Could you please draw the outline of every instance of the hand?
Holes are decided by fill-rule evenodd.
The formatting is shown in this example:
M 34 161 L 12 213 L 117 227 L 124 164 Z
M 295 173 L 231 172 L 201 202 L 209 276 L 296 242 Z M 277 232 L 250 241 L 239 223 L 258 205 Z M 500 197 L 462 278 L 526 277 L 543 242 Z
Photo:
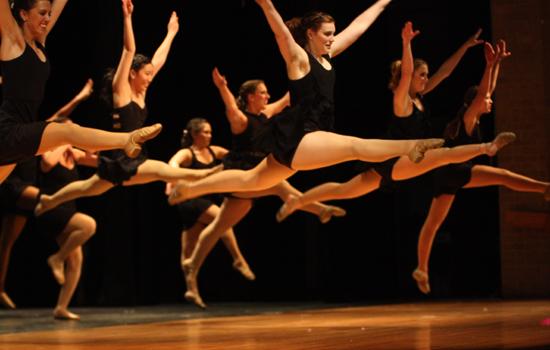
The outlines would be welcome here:
M 177 33 L 179 29 L 179 19 L 175 11 L 173 11 L 169 20 L 167 28 L 169 33 Z
M 487 66 L 490 66 L 496 64 L 494 63 L 498 60 L 499 50 L 498 46 L 496 52 L 495 50 L 489 42 L 485 42 L 484 45 L 484 54 Z
M 221 75 L 217 67 L 215 67 L 212 72 L 212 77 L 213 81 L 216 86 L 216 87 L 220 88 L 224 86 L 227 86 L 227 81 L 225 77 L 226 76 Z
M 466 48 L 469 48 L 475 46 L 484 42 L 484 40 L 478 39 L 482 31 L 481 27 L 480 29 L 478 29 L 476 33 L 469 38 L 468 39 L 464 44 Z
M 123 15 L 126 17 L 131 16 L 134 8 L 132 1 L 133 0 L 122 0 L 122 5 Z
M 498 54 L 497 56 L 498 60 L 501 60 L 510 56 L 511 54 L 511 52 L 506 50 L 508 49 L 506 47 L 506 43 L 504 40 L 500 39 L 497 43 Z
M 413 30 L 413 26 L 411 21 L 407 21 L 404 26 L 401 34 L 403 41 L 408 42 L 409 42 L 416 36 L 421 32 L 418 30 Z

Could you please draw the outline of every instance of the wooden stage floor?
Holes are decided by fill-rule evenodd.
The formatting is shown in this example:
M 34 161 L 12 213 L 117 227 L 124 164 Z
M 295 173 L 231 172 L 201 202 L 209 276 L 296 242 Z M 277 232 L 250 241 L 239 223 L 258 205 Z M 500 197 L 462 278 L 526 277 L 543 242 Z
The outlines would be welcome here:
M 351 349 L 409 349 L 418 350 L 441 349 L 550 349 L 550 300 L 478 300 L 474 301 L 432 301 L 354 306 L 322 304 L 212 304 L 207 312 L 194 309 L 189 305 L 180 305 L 132 309 L 116 308 L 109 309 L 101 308 L 75 309 L 84 319 L 80 321 L 53 321 L 49 310 L 36 309 L 30 310 L 0 311 L 0 350 L 54 350 L 116 349 L 120 350 L 163 349 L 222 349 L 226 350 L 261 349 L 291 350 L 298 349 L 346 350 Z

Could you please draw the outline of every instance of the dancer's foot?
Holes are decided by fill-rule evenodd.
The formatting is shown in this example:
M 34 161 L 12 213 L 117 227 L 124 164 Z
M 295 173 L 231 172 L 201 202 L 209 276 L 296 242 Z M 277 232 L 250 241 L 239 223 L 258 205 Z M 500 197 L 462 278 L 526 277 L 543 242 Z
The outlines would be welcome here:
M 202 309 L 206 309 L 208 307 L 207 306 L 203 301 L 199 294 L 197 293 L 192 292 L 188 290 L 188 291 L 185 292 L 184 297 L 187 301 L 191 302 L 197 306 Z
M 168 202 L 170 205 L 174 205 L 185 201 L 189 199 L 190 199 L 188 195 L 188 184 L 184 181 L 178 181 L 178 182 L 173 188 L 168 197 Z
M 184 295 L 185 299 L 193 303 L 199 307 L 205 309 L 206 305 L 202 300 L 199 293 L 197 285 L 197 279 L 196 281 L 197 275 L 195 269 L 190 259 L 186 259 L 182 264 L 182 269 L 184 273 L 187 289 L 186 293 Z
M 52 197 L 50 195 L 40 194 L 38 202 L 36 206 L 35 205 L 34 214 L 35 216 L 39 216 L 52 209 L 53 208 L 53 204 L 51 200 Z
M 56 307 L 53 313 L 53 317 L 56 319 L 61 320 L 80 320 L 80 316 L 77 314 L 73 313 L 68 310 L 64 308 Z
M 256 278 L 254 273 L 251 270 L 245 260 L 235 260 L 233 264 L 233 268 L 239 272 L 248 280 L 252 281 Z
M 277 222 L 281 222 L 285 219 L 297 209 L 299 204 L 299 197 L 295 195 L 289 195 L 289 196 L 286 201 L 280 208 L 276 214 L 276 218 Z
M 492 156 L 493 156 L 502 148 L 512 142 L 516 139 L 516 137 L 515 133 L 511 132 L 500 132 L 495 138 L 492 142 L 487 145 L 486 151 L 487 155 Z
M 56 256 L 57 255 L 51 255 L 47 260 L 47 262 L 51 269 L 55 279 L 61 285 L 63 285 L 65 281 L 64 270 L 64 261 L 59 260 Z
M 15 304 L 10 298 L 7 294 L 6 292 L 0 292 L 0 304 L 4 306 L 5 308 L 10 309 L 16 309 L 16 305 Z
M 342 217 L 346 215 L 346 211 L 342 208 L 336 206 L 328 205 L 323 209 L 322 209 L 318 216 L 320 221 L 324 224 L 329 222 L 333 216 L 338 217 Z
M 409 159 L 414 163 L 418 163 L 424 159 L 425 153 L 429 150 L 438 148 L 442 147 L 444 143 L 444 139 L 436 138 L 431 139 L 423 139 L 418 141 L 408 155 Z
M 140 128 L 130 133 L 129 139 L 127 143 L 124 147 L 124 151 L 128 157 L 133 158 L 137 157 L 141 151 L 141 147 L 143 143 L 155 137 L 160 133 L 162 129 L 162 124 L 158 123 L 147 127 Z
M 417 282 L 417 286 L 421 292 L 425 294 L 429 294 L 430 292 L 429 278 L 427 273 L 417 268 L 413 273 L 412 276 L 416 281 Z

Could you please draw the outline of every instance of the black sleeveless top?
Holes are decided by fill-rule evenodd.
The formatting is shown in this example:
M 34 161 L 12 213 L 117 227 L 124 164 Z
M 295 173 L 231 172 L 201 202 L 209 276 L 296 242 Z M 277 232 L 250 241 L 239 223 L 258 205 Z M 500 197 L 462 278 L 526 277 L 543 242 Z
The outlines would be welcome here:
M 289 87 L 291 106 L 278 115 L 272 118 L 273 128 L 273 146 L 272 155 L 282 164 L 290 167 L 297 147 L 304 135 L 310 132 L 321 130 L 329 131 L 333 130 L 334 122 L 334 94 L 335 72 L 334 66 L 329 70 L 325 69 L 308 51 L 308 57 L 311 69 L 305 76 L 297 80 L 289 80 Z M 331 62 L 330 58 L 327 54 L 326 59 Z
M 22 55 L 12 60 L 0 62 L 3 79 L 2 85 L 3 93 L 3 101 L 1 109 L 20 122 L 27 123 L 38 120 L 38 111 L 43 99 L 46 85 L 50 70 L 50 65 L 48 60 L 42 62 L 35 52 L 29 45 L 26 45 Z M 39 49 L 45 54 L 45 49 L 41 44 L 36 43 Z
M 192 157 L 191 163 L 188 167 L 188 168 L 193 169 L 207 169 L 212 168 L 216 166 L 221 163 L 221 160 L 217 159 L 215 155 L 215 154 L 210 147 L 207 147 L 207 148 L 213 159 L 212 162 L 208 163 L 204 163 L 198 160 L 196 156 L 191 147 L 189 147 Z
M 413 111 L 411 115 L 407 117 L 400 117 L 393 115 L 390 120 L 387 133 L 388 138 L 393 139 L 421 139 L 430 137 L 432 132 L 431 129 L 431 124 L 429 118 L 430 114 L 428 109 L 424 106 L 424 111 L 421 111 L 413 102 Z

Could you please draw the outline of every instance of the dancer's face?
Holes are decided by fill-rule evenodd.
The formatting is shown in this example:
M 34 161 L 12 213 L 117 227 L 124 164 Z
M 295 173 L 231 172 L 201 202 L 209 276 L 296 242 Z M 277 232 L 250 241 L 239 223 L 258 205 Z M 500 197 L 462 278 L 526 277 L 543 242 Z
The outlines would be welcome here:
M 310 29 L 307 30 L 308 43 L 314 54 L 321 55 L 329 54 L 334 40 L 335 28 L 335 24 L 332 22 L 323 22 L 317 31 Z
M 424 64 L 422 64 L 416 68 L 413 74 L 413 78 L 411 84 L 411 91 L 412 95 L 416 95 L 417 93 L 421 93 L 425 90 L 427 82 L 428 82 L 428 75 L 429 73 L 428 66 Z
M 492 109 L 493 102 L 491 97 L 490 94 L 487 94 L 485 97 L 485 109 L 484 113 L 490 113 Z
M 153 78 L 154 69 L 153 64 L 149 63 L 144 65 L 137 71 L 132 70 L 130 74 L 131 79 L 133 83 L 133 85 L 137 91 L 141 92 L 146 90 L 150 84 Z
M 212 136 L 212 129 L 210 124 L 208 123 L 203 123 L 200 130 L 194 135 L 193 140 L 194 145 L 200 148 L 208 147 L 210 144 Z
M 24 25 L 34 38 L 37 39 L 43 38 L 47 31 L 47 27 L 50 21 L 51 11 L 51 2 L 48 0 L 38 0 L 30 10 L 21 10 L 20 15 L 24 22 Z
M 268 103 L 270 98 L 266 85 L 260 82 L 256 88 L 255 92 L 249 95 L 248 102 L 249 102 L 249 106 L 248 110 L 255 111 L 259 111 L 263 110 Z

